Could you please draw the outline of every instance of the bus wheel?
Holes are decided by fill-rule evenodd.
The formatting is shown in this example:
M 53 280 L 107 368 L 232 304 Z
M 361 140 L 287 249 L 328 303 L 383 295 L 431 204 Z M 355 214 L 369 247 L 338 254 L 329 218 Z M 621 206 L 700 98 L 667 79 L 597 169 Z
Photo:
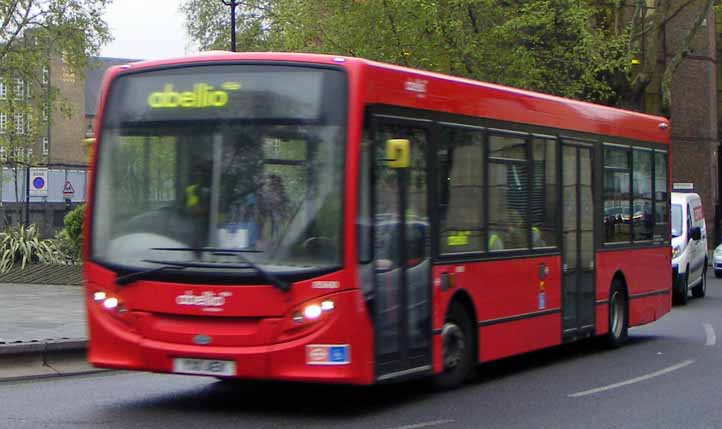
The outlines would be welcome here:
M 692 295 L 696 298 L 701 298 L 705 297 L 706 293 L 707 281 L 706 279 L 707 267 L 706 265 L 707 261 L 705 261 L 700 283 L 692 289 Z
M 607 345 L 611 348 L 617 348 L 623 345 L 626 341 L 628 337 L 628 303 L 626 294 L 620 282 L 616 279 L 612 285 L 610 293 L 608 317 L 608 332 L 606 340 Z
M 473 341 L 471 321 L 469 316 L 463 307 L 455 303 L 448 314 L 441 333 L 442 341 L 443 371 L 433 377 L 433 383 L 434 387 L 441 390 L 455 388 L 461 385 L 470 373 L 472 365 L 473 353 Z

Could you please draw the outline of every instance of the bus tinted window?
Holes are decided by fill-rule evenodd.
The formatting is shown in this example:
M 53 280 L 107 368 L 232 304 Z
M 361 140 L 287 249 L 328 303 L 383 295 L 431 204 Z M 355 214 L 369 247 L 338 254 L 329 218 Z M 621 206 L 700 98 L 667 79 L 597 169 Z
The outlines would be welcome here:
M 669 218 L 667 182 L 667 157 L 665 153 L 655 152 L 654 157 L 654 187 L 655 199 L 654 203 L 655 217 L 654 240 L 667 240 Z
M 526 142 L 523 138 L 490 135 L 490 148 L 496 148 L 494 152 L 490 151 L 490 156 L 495 156 L 489 160 L 489 231 L 488 247 L 489 251 L 524 249 L 529 248 L 529 232 L 528 212 L 529 202 L 528 181 L 529 175 L 526 157 Z M 519 160 L 508 160 L 514 158 Z
M 532 143 L 533 168 L 530 203 L 531 207 L 532 239 L 533 248 L 550 247 L 555 247 L 557 243 L 556 226 L 558 217 L 558 196 L 556 151 L 557 145 L 554 140 L 535 138 Z
M 483 250 L 482 242 L 483 208 L 484 191 L 483 186 L 484 169 L 483 142 L 483 133 L 479 131 L 457 128 L 444 128 L 441 132 L 441 137 L 437 155 L 439 180 L 439 211 L 441 234 L 440 248 L 442 253 L 456 253 Z
M 633 221 L 634 241 L 652 240 L 654 220 L 652 210 L 652 172 L 653 154 L 651 150 L 643 150 L 635 149 L 633 152 L 633 213 Z
M 604 196 L 604 243 L 610 243 L 631 242 L 631 233 L 630 186 L 629 151 L 622 149 L 604 148 L 604 182 L 603 186 Z

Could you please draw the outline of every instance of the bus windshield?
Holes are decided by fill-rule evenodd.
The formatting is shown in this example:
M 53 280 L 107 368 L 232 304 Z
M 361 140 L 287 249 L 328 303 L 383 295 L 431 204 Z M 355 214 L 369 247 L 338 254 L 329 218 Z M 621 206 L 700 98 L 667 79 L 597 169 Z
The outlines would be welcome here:
M 99 148 L 94 200 L 91 251 L 93 260 L 129 269 L 152 269 L 162 263 L 183 266 L 183 272 L 237 273 L 245 260 L 266 271 L 283 274 L 333 268 L 340 265 L 343 167 L 345 140 L 345 75 L 335 70 L 285 66 L 219 65 L 174 69 L 131 74 L 116 79 L 110 90 Z

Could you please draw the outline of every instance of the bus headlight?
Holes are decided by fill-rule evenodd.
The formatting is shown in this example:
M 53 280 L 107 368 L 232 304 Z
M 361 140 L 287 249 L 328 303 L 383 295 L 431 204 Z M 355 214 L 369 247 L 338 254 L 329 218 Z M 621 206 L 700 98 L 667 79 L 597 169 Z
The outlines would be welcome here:
M 308 334 L 310 329 L 321 326 L 323 321 L 327 319 L 334 312 L 336 305 L 334 301 L 330 299 L 326 299 L 321 301 L 315 301 L 300 305 L 290 313 L 290 319 L 285 324 L 279 339 L 284 341 L 289 339 Z
M 317 304 L 312 304 L 305 307 L 303 312 L 304 316 L 304 318 L 310 320 L 314 320 L 321 316 L 322 312 L 321 306 Z
M 103 307 L 109 310 L 111 310 L 117 308 L 119 303 L 118 299 L 114 297 L 110 297 L 103 300 Z
M 303 310 L 303 320 L 298 320 L 298 322 L 305 320 L 310 321 L 315 320 L 322 316 L 324 313 L 332 311 L 335 307 L 334 301 L 330 300 L 325 300 L 320 303 L 316 303 L 310 304 L 305 306 Z M 297 321 L 297 317 L 294 317 L 294 321 Z

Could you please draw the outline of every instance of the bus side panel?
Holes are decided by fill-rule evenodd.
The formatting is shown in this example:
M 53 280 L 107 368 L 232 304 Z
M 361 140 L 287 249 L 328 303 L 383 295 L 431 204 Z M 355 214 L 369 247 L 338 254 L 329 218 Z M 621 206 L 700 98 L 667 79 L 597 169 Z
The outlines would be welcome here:
M 487 326 L 479 328 L 479 337 L 481 341 L 479 353 L 481 361 L 489 361 L 558 345 L 561 343 L 560 336 L 561 317 L 559 313 Z
M 599 252 L 596 256 L 596 296 L 597 306 L 596 335 L 606 334 L 608 330 L 608 305 L 609 293 L 614 275 L 618 272 L 623 275 L 629 293 L 629 327 L 636 326 L 651 322 L 659 318 L 671 310 L 671 292 L 672 286 L 670 252 L 669 246 L 660 247 Z
M 561 344 L 560 312 L 561 308 L 560 258 L 555 255 L 542 257 L 439 265 L 434 268 L 434 300 L 433 327 L 436 332 L 440 332 L 452 296 L 461 288 L 470 295 L 476 313 L 479 338 L 479 361 L 485 361 Z M 448 274 L 450 287 L 442 291 L 442 274 Z M 440 353 L 440 347 L 434 347 L 435 355 Z M 434 362 L 440 361 L 440 356 L 434 356 Z

